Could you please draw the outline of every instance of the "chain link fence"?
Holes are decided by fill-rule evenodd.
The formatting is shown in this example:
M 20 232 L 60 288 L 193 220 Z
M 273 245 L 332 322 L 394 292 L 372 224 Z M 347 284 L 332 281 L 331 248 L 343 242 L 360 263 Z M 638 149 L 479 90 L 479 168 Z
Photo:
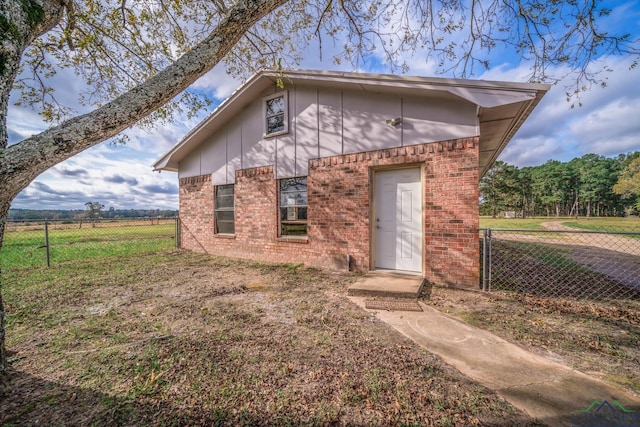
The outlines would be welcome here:
M 539 296 L 600 300 L 611 299 L 640 299 L 640 231 L 584 231 L 560 227 L 551 230 L 509 229 L 486 228 L 480 230 L 481 254 L 481 288 L 487 291 L 497 290 L 518 292 Z M 10 221 L 6 222 L 3 246 L 0 255 L 0 268 L 5 269 L 27 266 L 50 265 L 57 263 L 100 256 L 131 255 L 170 249 L 179 245 L 179 218 L 142 218 L 121 220 L 110 219 L 43 221 Z
M 481 288 L 487 291 L 497 290 L 512 291 L 538 296 L 553 297 L 565 297 L 595 300 L 618 299 L 640 299 L 640 232 L 586 231 L 572 230 L 560 226 L 552 230 L 501 229 L 481 229 Z
M 0 254 L 0 268 L 5 269 L 28 266 L 50 265 L 67 261 L 102 256 L 131 255 L 148 252 L 153 252 L 170 249 L 178 245 L 178 218 L 142 218 L 138 219 L 99 219 L 32 221 L 6 221 L 2 250 Z

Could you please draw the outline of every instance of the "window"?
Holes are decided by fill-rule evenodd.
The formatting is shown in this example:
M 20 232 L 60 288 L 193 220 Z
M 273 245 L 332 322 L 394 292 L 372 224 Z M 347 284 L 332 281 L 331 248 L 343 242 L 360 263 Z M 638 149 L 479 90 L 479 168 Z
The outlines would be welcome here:
M 299 178 L 293 178 L 283 179 L 279 181 L 279 200 L 280 236 L 307 236 L 307 177 L 301 177 Z
M 287 92 L 281 92 L 281 93 L 265 98 L 264 103 L 265 129 L 265 136 L 273 136 L 286 133 L 288 129 L 287 98 Z
M 215 234 L 235 234 L 234 207 L 234 184 L 217 186 L 215 190 L 214 206 L 215 224 Z

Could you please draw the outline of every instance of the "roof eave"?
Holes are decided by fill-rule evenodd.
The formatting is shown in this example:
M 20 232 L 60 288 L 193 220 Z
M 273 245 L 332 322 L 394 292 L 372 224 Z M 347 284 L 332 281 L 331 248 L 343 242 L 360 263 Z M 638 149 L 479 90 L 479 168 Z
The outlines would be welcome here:
M 500 140 L 495 148 L 491 150 L 489 160 L 484 165 L 480 165 L 479 178 L 482 178 L 491 167 L 514 136 L 541 100 L 546 93 L 551 87 L 551 85 L 537 85 L 541 87 L 536 89 L 534 97 L 528 101 L 520 103 L 521 104 L 517 112 L 511 120 L 508 130 L 502 134 Z M 481 144 L 481 150 L 483 144 L 482 119 L 480 118 L 480 124 L 481 130 L 480 134 Z

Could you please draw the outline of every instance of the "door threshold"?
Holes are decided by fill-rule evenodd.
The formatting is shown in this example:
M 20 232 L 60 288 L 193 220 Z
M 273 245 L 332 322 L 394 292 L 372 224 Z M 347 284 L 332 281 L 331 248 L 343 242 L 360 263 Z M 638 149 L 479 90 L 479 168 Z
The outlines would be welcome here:
M 395 274 L 413 276 L 418 276 L 422 277 L 422 273 L 414 271 L 403 270 L 385 269 L 377 268 L 371 271 L 371 272 L 375 273 L 388 274 Z

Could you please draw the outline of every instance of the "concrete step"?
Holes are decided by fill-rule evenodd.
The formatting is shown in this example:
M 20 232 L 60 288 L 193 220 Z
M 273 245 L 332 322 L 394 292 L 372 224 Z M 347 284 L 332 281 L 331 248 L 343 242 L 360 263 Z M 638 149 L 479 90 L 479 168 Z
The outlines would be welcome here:
M 424 283 L 424 278 L 420 276 L 390 272 L 385 272 L 375 271 L 368 273 L 348 288 L 348 295 L 353 296 L 392 298 L 397 298 L 418 299 Z

